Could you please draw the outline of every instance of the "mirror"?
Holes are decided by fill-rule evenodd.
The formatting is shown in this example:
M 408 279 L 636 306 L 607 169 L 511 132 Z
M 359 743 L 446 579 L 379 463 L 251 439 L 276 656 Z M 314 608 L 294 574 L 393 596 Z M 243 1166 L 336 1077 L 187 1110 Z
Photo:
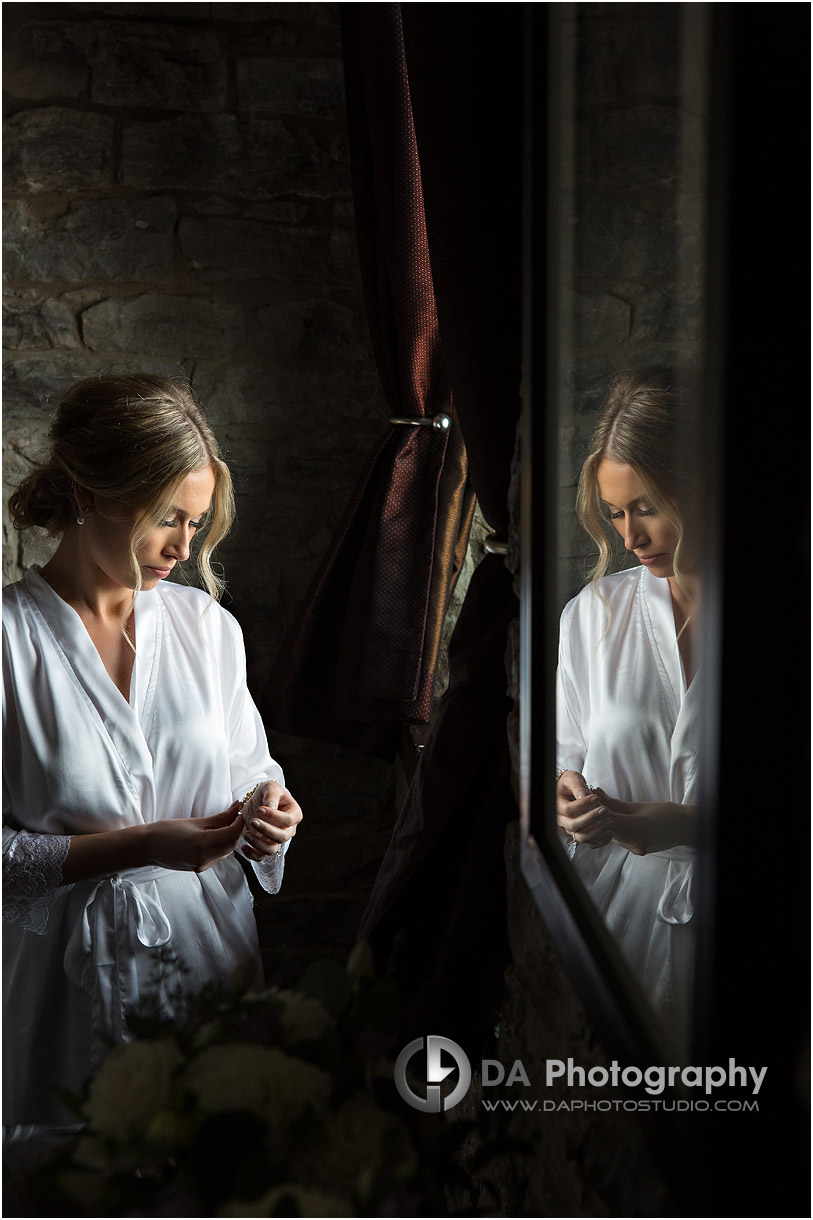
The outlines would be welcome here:
M 713 786 L 714 741 L 710 731 L 717 679 L 714 584 L 717 483 L 707 299 L 708 197 L 707 13 L 704 5 L 639 6 L 551 5 L 547 29 L 548 95 L 535 97 L 532 148 L 548 148 L 543 170 L 534 162 L 533 257 L 523 440 L 523 815 L 528 835 L 522 866 L 548 921 L 570 950 L 570 965 L 602 993 L 602 1027 L 612 1010 L 617 1038 L 634 1039 L 634 1052 L 684 1062 L 691 1049 L 696 908 L 696 819 L 703 817 Z M 640 471 L 654 469 L 653 441 L 643 443 L 642 468 L 615 457 L 587 483 L 611 549 L 605 571 L 616 574 L 593 589 L 589 578 L 600 551 L 576 515 L 577 488 L 597 417 L 614 377 L 632 372 L 625 399 L 647 400 L 647 386 L 668 387 L 676 427 L 666 465 L 687 478 L 673 494 L 685 535 L 676 584 L 671 552 L 680 524 Z M 553 776 L 563 768 L 601 791 L 594 820 L 583 817 L 575 837 L 557 824 Z M 659 806 L 646 827 L 640 821 L 644 801 Z M 639 374 L 654 365 L 670 370 L 657 377 Z M 600 810 L 611 812 L 605 828 L 599 835 Z M 615 535 L 618 525 L 634 529 L 622 540 Z M 703 487 L 702 509 L 689 488 Z M 688 524 L 700 516 L 690 546 Z

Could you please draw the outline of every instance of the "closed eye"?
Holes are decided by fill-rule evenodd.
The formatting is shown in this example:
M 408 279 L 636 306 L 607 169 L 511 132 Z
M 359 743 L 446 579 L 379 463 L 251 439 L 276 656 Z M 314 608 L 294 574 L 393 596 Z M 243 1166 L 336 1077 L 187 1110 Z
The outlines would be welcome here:
M 640 507 L 637 511 L 639 516 L 646 517 L 657 515 L 657 509 L 653 508 L 644 509 Z M 620 510 L 612 511 L 608 509 L 607 516 L 610 521 L 621 519 L 624 515 L 624 511 Z

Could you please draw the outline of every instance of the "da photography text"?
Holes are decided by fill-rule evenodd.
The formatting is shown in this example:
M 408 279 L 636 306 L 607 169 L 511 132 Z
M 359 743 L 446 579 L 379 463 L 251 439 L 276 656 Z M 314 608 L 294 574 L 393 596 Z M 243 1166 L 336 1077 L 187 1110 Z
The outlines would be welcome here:
M 726 1066 L 621 1066 L 616 1059 L 608 1066 L 582 1066 L 570 1058 L 566 1060 L 550 1059 L 545 1061 L 544 1086 L 583 1088 L 625 1087 L 643 1090 L 651 1096 L 659 1096 L 668 1088 L 699 1089 L 707 1096 L 722 1088 L 746 1090 L 749 1097 L 758 1095 L 767 1074 L 767 1067 L 742 1066 L 730 1057 Z M 458 1105 L 469 1091 L 473 1074 L 471 1062 L 463 1049 L 452 1040 L 438 1035 L 415 1038 L 399 1053 L 394 1070 L 394 1081 L 400 1097 L 413 1108 L 429 1113 L 438 1113 Z M 510 1065 L 494 1059 L 482 1059 L 479 1065 L 482 1088 L 499 1086 L 529 1089 L 533 1083 L 521 1060 L 514 1060 Z M 543 1109 L 551 1108 L 543 1101 Z

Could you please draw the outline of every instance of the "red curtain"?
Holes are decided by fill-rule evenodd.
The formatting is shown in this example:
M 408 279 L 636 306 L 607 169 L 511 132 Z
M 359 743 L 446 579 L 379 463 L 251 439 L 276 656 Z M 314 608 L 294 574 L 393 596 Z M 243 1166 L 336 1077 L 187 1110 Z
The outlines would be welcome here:
M 475 498 L 467 480 L 467 462 L 442 350 L 427 238 L 421 178 L 399 4 L 342 6 L 345 71 L 360 258 L 372 340 L 385 393 L 393 416 L 427 422 L 444 415 L 450 427 L 393 425 L 376 447 L 295 623 L 283 643 L 261 704 L 266 723 L 274 730 L 346 743 L 384 757 L 395 756 L 403 722 L 428 722 L 441 629 L 448 599 L 465 553 Z
M 510 710 L 505 663 L 509 626 L 519 611 L 510 575 L 499 555 L 487 555 L 474 574 L 449 647 L 450 679 L 373 890 L 361 929 L 381 960 L 393 966 L 405 1006 L 400 1043 L 436 1028 L 473 1052 L 488 1044 L 500 1009 L 505 968 L 509 961 L 503 845 L 506 824 L 519 816 L 513 793 L 506 721 Z M 498 536 L 507 537 L 508 489 L 520 406 L 522 266 L 523 5 L 407 4 L 403 6 L 403 31 L 417 141 L 420 152 L 425 214 L 443 356 L 469 458 L 469 473 L 486 520 Z

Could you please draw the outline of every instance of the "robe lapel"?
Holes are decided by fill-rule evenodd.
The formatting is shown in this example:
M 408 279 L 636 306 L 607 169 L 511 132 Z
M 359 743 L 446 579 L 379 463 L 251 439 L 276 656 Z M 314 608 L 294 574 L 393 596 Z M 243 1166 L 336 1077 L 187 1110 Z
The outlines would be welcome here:
M 41 575 L 38 568 L 34 567 L 25 575 L 25 587 L 31 598 L 33 612 L 38 615 L 58 661 L 67 675 L 81 705 L 94 719 L 100 731 L 108 737 L 122 765 L 122 773 L 139 813 L 146 820 L 153 820 L 155 803 L 152 759 L 135 709 L 126 702 L 108 674 L 96 648 L 76 611 L 59 597 Z M 144 616 L 136 606 L 136 633 L 138 647 L 144 641 L 145 652 L 155 655 L 155 628 L 159 615 L 153 611 L 153 645 L 148 644 L 150 613 L 142 631 L 141 623 Z M 138 598 L 154 596 L 151 590 Z
M 674 703 L 675 721 L 671 736 L 670 787 L 670 798 L 680 804 L 691 804 L 697 776 L 697 720 L 702 683 L 699 671 L 687 690 L 679 649 L 669 586 L 666 579 L 653 577 L 644 570 L 641 588 L 645 619 L 665 685 L 670 692 Z
M 644 568 L 641 577 L 640 592 L 643 615 L 659 674 L 665 688 L 670 696 L 676 719 L 686 691 L 685 680 L 678 646 L 671 597 L 668 582 L 665 578 L 654 577 Z

